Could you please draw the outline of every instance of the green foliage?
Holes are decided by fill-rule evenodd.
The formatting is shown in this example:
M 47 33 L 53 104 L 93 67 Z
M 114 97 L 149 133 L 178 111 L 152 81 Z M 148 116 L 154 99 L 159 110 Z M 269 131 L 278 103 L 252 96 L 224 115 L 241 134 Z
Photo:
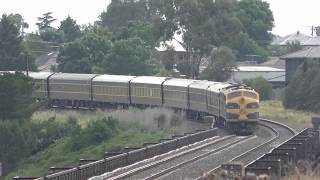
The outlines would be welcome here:
M 77 133 L 76 132 L 80 131 L 80 126 L 75 118 L 69 117 L 66 122 L 60 123 L 62 122 L 57 122 L 55 116 L 52 117 L 51 117 L 46 121 L 44 121 L 40 123 L 33 123 L 38 140 L 36 147 L 35 152 L 38 152 L 43 150 L 47 148 L 58 140 L 67 136 L 68 136 L 72 135 Z
M 141 24 L 138 23 L 129 27 L 117 35 L 114 40 L 113 36 L 106 30 L 98 28 L 94 28 L 85 32 L 83 37 L 73 42 L 67 44 L 61 48 L 58 58 L 59 65 L 58 67 L 59 71 L 66 72 L 89 73 L 100 73 L 121 74 L 144 75 L 151 74 L 152 70 L 150 63 L 152 48 L 151 49 L 153 42 L 151 36 L 142 36 L 150 31 Z
M 157 142 L 161 138 L 166 137 L 164 136 L 168 133 L 164 131 L 152 132 L 154 133 L 146 132 L 134 131 L 126 130 L 122 130 L 111 138 L 101 143 L 81 149 L 74 151 L 70 150 L 69 141 L 70 143 L 70 138 L 66 137 L 57 141 L 45 150 L 32 156 L 29 158 L 21 162 L 18 167 L 5 178 L 9 180 L 13 177 L 18 175 L 21 176 L 41 176 L 46 174 L 48 169 L 53 166 L 58 167 L 67 167 L 74 166 L 78 165 L 79 159 L 102 159 L 104 152 L 111 151 L 119 151 L 125 147 L 133 146 L 134 147 L 140 146 L 146 142 Z
M 61 21 L 61 24 L 59 28 L 59 31 L 62 31 L 64 35 L 64 42 L 69 42 L 73 41 L 81 36 L 81 31 L 79 25 L 76 24 L 76 20 L 72 19 L 69 15 L 65 20 Z
M 60 49 L 58 57 L 58 64 L 59 62 L 58 70 L 63 72 L 78 73 L 92 73 L 96 71 L 92 70 L 96 67 L 101 67 L 102 62 L 104 61 L 111 48 L 112 43 L 111 42 L 109 33 L 106 31 L 98 29 L 94 29 L 85 33 L 81 38 L 74 41 L 66 44 L 62 47 Z
M 295 109 L 302 110 L 306 110 L 310 111 L 319 112 L 320 104 L 320 97 L 319 93 L 320 87 L 320 64 L 318 60 L 307 60 L 301 65 L 290 82 L 286 89 L 284 98 L 283 102 L 285 107 Z
M 276 45 L 272 45 L 268 47 L 268 49 L 272 54 L 274 56 L 282 56 L 289 53 L 295 52 L 303 49 L 302 48 L 302 47 L 299 41 L 292 41 L 294 42 L 289 42 L 285 45 L 287 46 Z
M 148 48 L 139 37 L 129 38 L 130 39 L 116 41 L 113 45 L 103 64 L 102 69 L 103 67 L 103 72 L 113 74 L 121 74 L 142 75 L 146 75 L 150 74 L 150 68 L 148 64 L 148 61 L 150 57 L 150 52 Z
M 53 42 L 62 43 L 64 39 L 64 35 L 63 31 L 60 31 L 50 27 L 51 28 L 43 28 L 39 31 L 40 33 L 40 38 L 44 41 Z
M 2 71 L 13 70 L 25 70 L 27 66 L 26 57 L 27 56 L 28 56 L 29 64 L 29 69 L 35 69 L 34 62 L 32 58 L 23 46 L 22 43 L 22 38 L 19 32 L 20 27 L 9 17 L 4 14 L 1 19 L 0 26 L 0 70 Z
M 213 50 L 211 54 L 211 58 L 208 66 L 202 73 L 200 78 L 210 80 L 222 82 L 225 81 L 229 79 L 234 69 L 236 69 L 235 58 L 235 56 L 230 48 L 226 47 L 220 47 L 220 48 Z
M 72 134 L 71 139 L 69 143 L 71 148 L 71 150 L 76 151 L 85 147 L 87 147 L 91 145 L 95 145 L 107 140 L 113 137 L 117 132 L 118 125 L 116 120 L 115 120 L 110 117 L 106 118 L 102 118 L 104 119 L 94 121 L 88 124 L 87 128 L 83 129 L 79 129 L 79 130 Z
M 156 41 L 155 37 L 153 33 L 153 27 L 148 23 L 143 22 L 139 21 L 130 21 L 127 26 L 124 26 L 119 30 L 120 31 L 115 33 L 115 37 L 117 40 L 126 39 L 133 37 L 138 37 L 142 40 L 149 46 L 151 47 L 155 47 L 156 45 Z
M 32 90 L 32 86 L 31 79 L 27 77 L 20 73 L 10 74 L 6 73 L 0 76 L 0 97 L 1 101 L 0 106 L 0 119 L 4 120 L 7 119 L 28 119 L 32 113 L 30 104 L 31 105 L 33 101 L 31 97 Z
M 45 29 L 48 28 L 53 28 L 50 26 L 51 24 L 52 23 L 58 19 L 54 19 L 52 15 L 52 12 L 48 12 L 46 13 L 45 13 L 41 16 L 43 17 L 38 17 L 37 20 L 38 18 L 38 23 L 35 24 L 38 26 L 39 30 Z
M 287 52 L 285 53 L 289 53 L 298 51 L 302 49 L 302 47 L 299 41 L 295 41 L 293 42 L 288 42 L 286 46 L 286 47 Z
M 247 79 L 243 81 L 245 84 L 251 87 L 256 91 L 259 93 L 260 99 L 261 100 L 270 100 L 272 97 L 272 88 L 271 84 L 269 84 L 267 80 L 262 77 L 257 77 L 259 78 L 251 79 Z
M 240 0 L 237 4 L 236 13 L 238 17 L 241 21 L 245 30 L 248 34 L 250 38 L 251 38 L 257 42 L 259 46 L 263 47 L 267 47 L 270 43 L 272 39 L 272 36 L 270 32 L 274 26 L 274 20 L 272 12 L 270 9 L 268 2 L 263 1 L 259 0 Z
M 0 121 L 0 140 L 1 144 L 0 149 L 0 158 L 3 165 L 3 174 L 8 173 L 11 169 L 15 167 L 20 159 L 24 158 L 32 153 L 37 139 L 33 131 L 33 129 L 28 123 L 24 123 L 15 121 L 4 120 L 6 121 Z
M 312 125 L 311 121 L 312 117 L 318 117 L 320 114 L 318 113 L 312 113 L 312 112 L 288 109 L 286 109 L 281 101 L 263 101 L 260 103 L 259 114 L 260 112 L 260 117 L 277 121 L 290 125 L 290 126 L 298 128 L 302 130 L 304 128 L 310 128 Z
M 123 0 L 125 1 L 113 0 L 112 0 L 107 9 L 107 11 L 102 12 L 100 16 L 101 21 L 101 25 L 106 27 L 113 32 L 117 32 L 120 28 L 126 26 L 129 21 L 142 21 L 145 19 L 146 11 L 146 6 L 145 1 Z
M 23 17 L 19 14 L 9 14 L 8 17 L 16 26 L 18 29 L 22 31 L 24 28 L 28 28 L 29 27 L 28 23 L 27 23 L 23 21 Z

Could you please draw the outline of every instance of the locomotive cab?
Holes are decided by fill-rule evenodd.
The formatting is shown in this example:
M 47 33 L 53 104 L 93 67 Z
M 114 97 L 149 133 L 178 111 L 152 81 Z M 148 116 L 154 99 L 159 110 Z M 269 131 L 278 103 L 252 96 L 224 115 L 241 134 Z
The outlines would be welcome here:
M 258 121 L 259 115 L 259 94 L 252 89 L 247 88 L 243 87 L 236 87 L 238 88 L 234 88 L 230 89 L 225 92 L 226 100 L 226 109 L 225 107 L 226 112 L 225 116 L 226 126 L 227 126 L 233 130 L 233 131 L 241 133 L 252 133 L 254 130 Z

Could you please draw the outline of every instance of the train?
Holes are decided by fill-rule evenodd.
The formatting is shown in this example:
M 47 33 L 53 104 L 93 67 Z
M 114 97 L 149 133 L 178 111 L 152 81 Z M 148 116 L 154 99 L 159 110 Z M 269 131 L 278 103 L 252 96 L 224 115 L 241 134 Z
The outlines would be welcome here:
M 225 82 L 215 82 L 204 80 L 181 79 L 169 77 L 141 76 L 137 76 L 97 74 L 54 73 L 50 72 L 29 72 L 28 76 L 32 78 L 34 86 L 33 96 L 40 100 L 48 100 L 52 106 L 61 107 L 81 108 L 85 107 L 90 108 L 104 107 L 112 105 L 135 106 L 161 106 L 183 110 L 194 113 L 200 116 L 210 116 L 214 117 L 215 125 L 226 128 L 236 133 L 247 134 L 253 133 L 258 122 L 259 116 L 259 94 L 253 89 L 244 85 L 236 84 Z

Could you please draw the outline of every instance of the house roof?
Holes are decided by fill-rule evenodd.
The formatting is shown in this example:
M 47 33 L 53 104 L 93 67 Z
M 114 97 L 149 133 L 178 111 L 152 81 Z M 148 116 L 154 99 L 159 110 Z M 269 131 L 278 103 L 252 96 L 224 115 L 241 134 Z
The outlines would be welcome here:
M 287 43 L 296 42 L 294 41 L 299 41 L 301 45 L 302 44 L 303 44 L 311 38 L 312 38 L 312 37 L 299 32 L 298 30 L 298 32 L 288 35 L 284 37 L 280 37 L 276 39 L 271 43 L 274 45 L 287 45 Z
M 313 37 L 311 36 L 306 35 L 298 31 L 298 32 L 288 35 L 284 37 L 276 37 L 272 43 L 272 45 L 280 45 L 284 46 L 288 44 L 286 43 L 291 43 L 297 41 L 299 41 L 302 46 L 320 46 L 320 37 L 318 36 Z
M 320 47 L 318 46 L 314 47 L 311 47 L 298 51 L 291 53 L 288 54 L 281 57 L 281 59 L 286 59 L 284 60 L 291 59 L 296 59 L 313 58 L 320 58 Z
M 318 36 L 314 36 L 316 37 L 312 37 L 310 38 L 306 41 L 301 44 L 301 45 L 308 46 L 319 46 L 320 44 L 320 37 Z
M 239 66 L 233 71 L 248 72 L 283 72 L 284 70 L 285 69 L 280 69 L 272 67 L 266 66 Z

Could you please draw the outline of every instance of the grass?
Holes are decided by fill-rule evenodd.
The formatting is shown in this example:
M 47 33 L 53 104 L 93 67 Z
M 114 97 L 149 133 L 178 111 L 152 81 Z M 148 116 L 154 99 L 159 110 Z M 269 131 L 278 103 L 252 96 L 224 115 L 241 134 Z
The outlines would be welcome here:
M 117 151 L 122 148 L 127 147 L 138 147 L 147 142 L 156 142 L 161 138 L 167 137 L 174 133 L 180 127 L 171 127 L 170 123 L 173 121 L 179 121 L 172 111 L 164 109 L 150 109 L 142 110 L 130 109 L 126 111 L 118 110 L 120 111 L 106 112 L 101 111 L 93 112 L 51 110 L 36 112 L 32 117 L 32 122 L 40 122 L 45 121 L 55 116 L 55 121 L 63 123 L 70 117 L 77 119 L 82 128 L 86 128 L 86 127 L 90 121 L 94 121 L 102 117 L 111 116 L 115 118 L 119 121 L 119 132 L 109 139 L 99 144 L 90 146 L 74 151 L 71 150 L 70 145 L 70 137 L 63 137 L 52 144 L 46 149 L 23 160 L 19 164 L 13 171 L 9 173 L 5 179 L 8 180 L 15 176 L 41 176 L 45 175 L 50 167 L 64 167 L 77 166 L 79 159 L 101 159 L 106 151 Z M 158 125 L 156 120 L 161 116 L 164 120 L 163 126 L 159 129 Z
M 67 167 L 74 166 L 78 164 L 79 159 L 102 159 L 104 152 L 117 150 L 121 148 L 134 146 L 135 147 L 140 146 L 146 142 L 157 142 L 157 140 L 165 136 L 168 133 L 165 131 L 160 131 L 156 133 L 151 133 L 131 131 L 123 131 L 118 134 L 109 140 L 98 145 L 94 146 L 90 146 L 85 148 L 78 151 L 70 151 L 68 147 L 68 142 L 69 138 L 65 138 L 61 139 L 42 152 L 38 153 L 22 162 L 20 164 L 15 170 L 8 175 L 5 179 L 8 180 L 17 175 L 22 176 L 41 176 L 45 175 L 50 167 Z
M 284 108 L 281 102 L 282 101 L 262 101 L 260 104 L 260 117 L 277 121 L 293 126 L 297 128 L 301 128 L 312 127 L 311 119 L 316 116 L 320 116 L 320 114 L 318 113 L 313 113 L 304 111 L 290 110 Z

